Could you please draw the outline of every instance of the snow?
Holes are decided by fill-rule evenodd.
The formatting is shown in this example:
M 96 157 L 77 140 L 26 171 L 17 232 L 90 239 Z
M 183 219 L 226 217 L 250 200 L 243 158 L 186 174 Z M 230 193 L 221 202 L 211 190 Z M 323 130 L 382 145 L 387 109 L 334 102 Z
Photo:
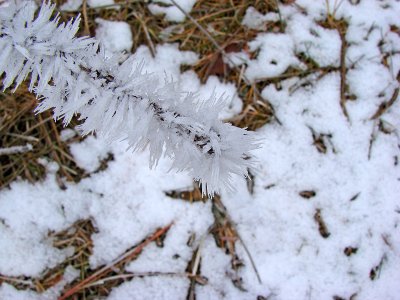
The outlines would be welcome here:
M 174 299 L 185 299 L 186 293 L 186 288 L 188 284 L 188 280 L 180 278 L 163 278 L 151 277 L 149 278 L 138 278 L 138 280 L 122 284 L 119 288 L 113 291 L 108 298 L 109 300 L 130 299 L 146 300 L 149 299 L 169 299 L 171 296 L 172 290 Z M 145 294 L 138 292 L 143 290 L 149 291 Z
M 246 11 L 246 13 L 242 21 L 242 24 L 248 27 L 248 28 L 260 30 L 260 31 L 265 29 L 264 25 L 268 22 L 275 22 L 279 21 L 279 14 L 270 12 L 264 15 L 263 15 L 259 12 L 253 7 L 249 7 Z
M 171 0 L 156 0 L 149 4 L 148 7 L 152 14 L 157 15 L 163 14 L 168 21 L 179 22 L 184 21 L 186 17 L 184 13 L 177 7 L 175 5 Z M 196 0 L 174 0 L 179 6 L 181 8 L 188 14 L 189 14 L 195 4 Z M 162 6 L 156 3 L 162 3 Z
M 82 4 L 83 0 L 67 0 L 66 2 L 61 5 L 60 9 L 63 11 L 74 11 L 79 10 Z M 113 5 L 115 4 L 114 0 L 87 0 L 87 2 L 88 6 L 94 8 L 98 7 L 109 6 L 115 8 L 119 7 L 117 6 L 119 5 Z
M 88 0 L 87 2 L 90 7 L 98 7 L 111 5 L 115 4 L 114 1 L 115 0 Z
M 341 41 L 338 32 L 333 29 L 326 29 L 317 25 L 315 21 L 311 20 L 305 16 L 294 13 L 294 15 L 289 13 L 286 17 L 290 20 L 287 25 L 287 32 L 293 39 L 297 53 L 303 53 L 307 56 L 312 58 L 318 65 L 323 67 L 332 65 L 333 66 L 338 65 L 340 54 Z
M 76 136 L 78 134 L 75 131 L 75 130 L 68 128 L 65 129 L 60 132 L 60 137 L 61 141 L 67 141 L 72 138 Z
M 70 151 L 73 156 L 76 163 L 79 167 L 85 170 L 90 173 L 96 171 L 100 166 L 101 160 L 106 159 L 107 155 L 108 155 L 109 151 L 107 143 L 100 143 L 92 136 L 90 136 L 80 143 L 75 143 L 70 146 Z
M 222 95 L 226 103 L 225 107 L 219 114 L 219 119 L 228 119 L 241 112 L 243 104 L 237 93 L 236 86 L 232 83 L 224 83 L 219 80 L 217 76 L 211 76 L 207 79 L 206 83 L 202 85 L 199 79 L 195 73 L 190 71 L 183 73 L 180 79 L 181 84 L 184 86 L 190 87 L 190 91 L 197 91 L 200 98 L 203 99 L 208 99 L 210 96 L 210 92 L 213 92 L 217 95 Z
M 79 9 L 82 4 L 83 0 L 67 0 L 66 2 L 61 5 L 60 9 L 64 11 L 74 11 Z
M 98 18 L 97 17 L 96 22 L 99 25 L 96 29 L 96 38 L 101 42 L 104 47 L 106 51 L 106 55 L 111 56 L 112 53 L 120 52 L 125 51 L 130 52 L 133 44 L 132 37 L 132 33 L 129 24 L 125 22 L 119 21 L 109 21 Z
M 250 80 L 260 79 L 277 76 L 285 71 L 290 66 L 300 64 L 294 54 L 294 44 L 292 38 L 285 34 L 262 33 L 257 36 L 257 38 L 249 43 L 249 48 L 251 52 L 259 51 L 257 58 L 248 62 L 248 67 L 245 72 L 246 77 Z
M 139 274 L 161 271 L 161 275 L 136 277 L 113 289 L 107 299 L 167 299 L 172 298 L 185 299 L 190 282 L 184 273 L 196 247 L 201 246 L 201 275 L 207 277 L 208 284 L 196 287 L 197 299 L 255 299 L 259 296 L 270 299 L 331 299 L 336 296 L 345 299 L 398 299 L 400 276 L 400 204 L 398 198 L 400 191 L 399 140 L 400 118 L 399 98 L 380 118 L 390 132 L 379 131 L 379 120 L 371 120 L 381 103 L 390 99 L 398 85 L 396 77 L 400 69 L 400 54 L 390 55 L 390 68 L 383 66 L 381 51 L 400 51 L 400 37 L 389 30 L 391 24 L 399 25 L 400 3 L 395 1 L 362 1 L 357 6 L 345 1 L 329 1 L 331 11 L 349 22 L 346 38 L 349 45 L 346 58 L 349 69 L 346 75 L 349 91 L 357 100 L 346 102 L 349 119 L 344 116 L 340 103 L 340 73 L 334 72 L 284 80 L 280 86 L 269 84 L 262 91 L 262 96 L 272 104 L 279 122 L 270 123 L 258 130 L 262 145 L 256 152 L 257 166 L 254 170 L 254 193 L 250 194 L 243 179 L 235 179 L 235 193 L 222 193 L 221 198 L 243 242 L 249 250 L 262 280 L 258 281 L 242 242 L 237 242 L 237 253 L 246 266 L 239 270 L 246 291 L 241 291 L 232 284 L 231 257 L 218 247 L 208 231 L 214 221 L 210 201 L 191 203 L 167 197 L 165 191 L 189 189 L 193 182 L 186 173 L 169 173 L 170 160 L 162 158 L 156 169 L 148 169 L 149 151 L 131 154 L 125 141 L 109 144 L 94 135 L 69 147 L 79 167 L 92 174 L 78 183 L 65 183 L 66 189 L 60 189 L 56 179 L 57 166 L 54 162 L 42 160 L 48 171 L 45 181 L 33 184 L 20 180 L 0 192 L 0 274 L 10 276 L 38 276 L 72 254 L 72 249 L 59 250 L 53 247 L 48 233 L 61 231 L 80 219 L 92 218 L 98 232 L 92 236 L 94 248 L 89 264 L 94 268 L 111 262 L 160 227 L 173 223 L 161 249 L 153 243 L 147 246 L 139 257 L 127 266 L 127 271 Z M 336 30 L 322 28 L 317 23 L 325 18 L 327 9 L 325 1 L 298 0 L 296 5 L 280 5 L 280 11 L 287 27 L 284 33 L 260 33 L 249 43 L 250 51 L 259 53 L 252 58 L 244 53 L 236 64 L 246 66 L 245 75 L 252 81 L 281 75 L 291 66 L 305 68 L 298 56 L 301 52 L 322 66 L 339 66 L 341 41 Z M 147 71 L 172 76 L 185 91 L 197 92 L 206 100 L 214 91 L 217 95 L 225 92 L 226 106 L 219 116 L 222 120 L 239 113 L 243 107 L 234 84 L 211 76 L 204 85 L 193 71 L 180 72 L 181 65 L 194 65 L 199 57 L 196 53 L 179 50 L 179 44 L 165 44 L 156 46 L 155 58 L 147 47 L 141 46 L 133 54 L 137 60 L 145 60 Z M 132 49 L 127 24 L 99 20 L 98 37 L 103 40 L 107 50 L 111 52 Z M 31 291 L 20 291 L 5 283 L 0 286 L 0 299 L 56 299 L 65 284 L 77 276 L 76 270 L 70 270 L 64 280 L 52 289 L 42 294 Z M 246 12 L 245 25 L 260 30 L 265 22 L 276 19 L 276 15 L 264 15 L 251 8 Z M 319 211 L 330 235 L 326 238 L 321 236 L 315 215 Z M 322 135 L 327 153 L 317 151 L 313 135 Z M 93 174 L 110 152 L 113 158 L 105 170 Z M 374 280 L 370 280 L 370 270 L 381 264 L 381 268 Z M 303 191 L 315 191 L 315 197 L 306 199 L 298 194 Z M 357 253 L 350 256 L 343 254 L 346 247 L 358 248 Z M 62 134 L 64 140 L 73 137 L 75 132 L 67 131 Z M 192 233 L 196 236 L 194 244 L 188 247 L 187 242 Z
M 161 46 L 157 46 L 155 56 L 153 59 L 151 52 L 148 48 L 144 46 L 140 46 L 133 55 L 137 62 L 142 60 L 146 62 L 146 71 L 150 73 L 162 74 L 164 73 L 167 78 L 172 76 L 177 82 L 180 82 L 180 65 L 191 65 L 196 63 L 198 59 L 198 55 L 192 52 L 188 51 L 180 51 L 178 44 L 166 44 Z M 195 89 L 188 89 L 186 90 L 195 92 Z

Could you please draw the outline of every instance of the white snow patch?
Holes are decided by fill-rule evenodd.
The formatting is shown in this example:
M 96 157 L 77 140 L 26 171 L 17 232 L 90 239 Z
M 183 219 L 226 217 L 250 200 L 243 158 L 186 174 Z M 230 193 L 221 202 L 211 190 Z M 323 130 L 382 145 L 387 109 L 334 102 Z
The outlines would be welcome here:
M 68 128 L 64 129 L 60 132 L 60 137 L 61 141 L 65 141 L 64 142 L 76 136 L 78 134 L 75 131 L 75 130 Z
M 209 99 L 213 92 L 217 97 L 221 97 L 220 101 L 225 101 L 226 105 L 223 110 L 219 113 L 219 119 L 228 119 L 241 112 L 243 104 L 242 100 L 238 97 L 235 85 L 232 83 L 223 83 L 215 76 L 210 76 L 207 81 L 203 86 L 197 76 L 194 72 L 185 72 L 181 77 L 180 83 L 181 83 L 183 87 L 190 87 L 190 91 L 197 91 L 200 99 Z
M 96 30 L 96 37 L 103 45 L 105 47 L 106 53 L 112 54 L 112 53 L 125 51 L 130 52 L 133 45 L 132 34 L 129 24 L 125 22 L 119 21 L 109 21 L 98 18 L 97 17 L 96 22 L 98 26 Z
M 88 5 L 91 7 L 98 7 L 111 5 L 115 4 L 114 0 L 87 0 Z
M 279 18 L 279 14 L 277 13 L 270 12 L 265 15 L 263 15 L 257 11 L 254 7 L 249 7 L 246 11 L 245 15 L 241 23 L 251 29 L 264 30 L 266 29 L 265 26 L 267 22 L 276 22 L 280 20 Z
M 109 152 L 109 148 L 106 142 L 101 143 L 92 136 L 88 136 L 85 140 L 79 143 L 75 143 L 70 145 L 70 150 L 74 157 L 74 159 L 78 166 L 83 169 L 90 173 L 98 169 L 102 160 L 106 158 Z
M 289 35 L 283 34 L 262 33 L 257 36 L 255 40 L 249 43 L 249 49 L 252 51 L 259 51 L 257 58 L 248 62 L 248 67 L 245 72 L 247 78 L 252 81 L 270 77 L 275 77 L 286 71 L 289 66 L 299 64 L 299 60 L 295 57 L 293 40 Z
M 68 0 L 59 7 L 63 11 L 74 11 L 79 10 L 83 2 L 83 0 Z M 111 8 L 116 8 L 120 7 L 117 5 L 113 5 L 115 4 L 114 0 L 87 0 L 87 3 L 89 7 L 93 7 L 94 8 L 99 7 L 108 6 Z
M 184 13 L 174 5 L 172 1 L 168 0 L 156 0 L 149 4 L 148 7 L 152 14 L 157 15 L 164 14 L 166 19 L 170 21 L 176 22 L 180 22 L 184 21 L 186 17 Z M 174 0 L 185 12 L 189 14 L 195 4 L 196 0 Z M 162 3 L 163 5 L 156 4 L 153 3 Z

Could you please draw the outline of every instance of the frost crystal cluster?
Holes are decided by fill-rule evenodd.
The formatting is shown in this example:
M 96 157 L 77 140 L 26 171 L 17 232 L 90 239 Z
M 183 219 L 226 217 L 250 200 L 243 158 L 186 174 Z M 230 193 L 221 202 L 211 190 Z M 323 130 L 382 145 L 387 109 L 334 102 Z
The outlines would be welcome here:
M 178 84 L 171 79 L 167 79 L 161 86 L 156 77 L 143 71 L 143 63 L 136 63 L 132 57 L 125 57 L 121 54 L 106 59 L 103 49 L 95 39 L 86 37 L 76 37 L 80 18 L 59 24 L 59 15 L 52 18 L 54 6 L 45 2 L 36 14 L 34 1 L 12 1 L 0 10 L 0 76 L 3 76 L 3 88 L 16 88 L 31 74 L 29 90 L 35 93 L 40 101 L 36 113 L 52 108 L 55 119 L 62 119 L 66 126 L 74 115 L 78 115 L 82 123 L 80 127 L 83 134 L 94 132 L 110 140 L 127 139 L 133 149 L 142 149 L 149 146 L 151 165 L 155 165 L 163 154 L 173 159 L 172 168 L 181 171 L 185 170 L 201 183 L 204 193 L 212 194 L 223 188 L 232 188 L 232 174 L 246 175 L 250 162 L 250 151 L 258 147 L 253 134 L 247 131 L 219 121 L 217 116 L 224 102 L 214 96 L 206 101 L 200 101 L 194 94 L 181 92 L 178 88 Z

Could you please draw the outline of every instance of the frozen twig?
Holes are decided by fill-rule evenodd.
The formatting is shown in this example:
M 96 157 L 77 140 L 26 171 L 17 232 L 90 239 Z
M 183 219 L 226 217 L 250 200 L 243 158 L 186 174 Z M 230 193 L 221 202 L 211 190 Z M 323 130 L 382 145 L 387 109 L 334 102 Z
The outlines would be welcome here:
M 35 17 L 35 5 L 33 1 L 11 1 L 8 7 L 0 9 L 0 76 L 5 73 L 3 82 L 4 90 L 13 86 L 14 90 L 30 75 L 30 91 L 35 93 L 40 101 L 36 113 L 52 109 L 54 118 L 63 120 L 67 125 L 76 114 L 82 122 L 79 127 L 83 134 L 94 132 L 110 141 L 125 139 L 133 150 L 140 150 L 150 146 L 150 166 L 156 165 L 163 154 L 173 160 L 172 170 L 187 171 L 193 178 L 201 183 L 203 193 L 211 195 L 223 189 L 233 189 L 232 178 L 234 174 L 245 176 L 252 163 L 248 158 L 253 150 L 258 147 L 254 133 L 236 127 L 218 120 L 218 114 L 225 104 L 224 98 L 213 95 L 208 100 L 200 100 L 194 93 L 183 93 L 179 88 L 179 84 L 168 77 L 161 84 L 156 76 L 144 72 L 144 62 L 138 62 L 131 56 L 116 55 L 106 59 L 104 51 L 96 39 L 85 37 L 76 37 L 81 17 L 59 24 L 59 14 L 52 18 L 55 6 L 45 1 Z

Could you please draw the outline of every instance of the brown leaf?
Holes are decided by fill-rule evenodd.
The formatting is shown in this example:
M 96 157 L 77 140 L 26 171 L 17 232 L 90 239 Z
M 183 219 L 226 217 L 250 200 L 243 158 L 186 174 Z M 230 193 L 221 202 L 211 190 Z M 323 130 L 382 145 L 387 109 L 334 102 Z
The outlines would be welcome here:
M 305 190 L 300 192 L 299 191 L 299 195 L 304 198 L 307 199 L 309 199 L 316 196 L 316 192 L 312 190 Z
M 358 250 L 358 248 L 352 247 L 346 247 L 344 250 L 344 254 L 347 256 L 351 256 L 352 254 L 356 254 Z
M 314 220 L 317 222 L 320 235 L 324 238 L 328 238 L 330 235 L 330 234 L 324 221 L 321 214 L 321 210 L 319 209 L 317 209 L 314 215 Z

